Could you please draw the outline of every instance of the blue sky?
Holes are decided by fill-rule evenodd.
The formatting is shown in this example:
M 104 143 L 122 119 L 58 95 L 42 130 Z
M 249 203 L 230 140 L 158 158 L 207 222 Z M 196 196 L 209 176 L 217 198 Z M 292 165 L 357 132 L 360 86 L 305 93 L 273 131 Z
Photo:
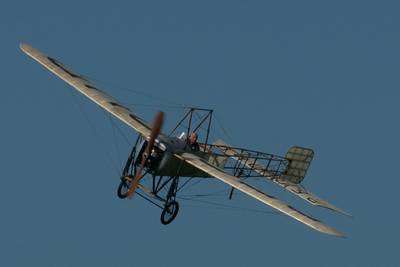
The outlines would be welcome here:
M 400 182 L 397 167 L 399 144 L 398 137 L 400 44 L 398 3 L 394 1 L 269 1 L 100 1 L 96 4 L 78 1 L 3 1 L 0 11 L 1 55 L 0 119 L 2 123 L 0 143 L 1 176 L 0 183 L 0 266 L 7 266 L 133 266 L 170 266 L 246 266 L 271 264 L 277 266 L 396 266 L 400 219 L 398 210 Z M 239 210 L 191 207 L 191 203 L 184 203 L 176 220 L 168 228 L 159 223 L 159 210 L 139 198 L 123 202 L 115 196 L 119 169 L 129 150 L 128 142 L 110 126 L 110 117 L 19 51 L 19 42 L 26 42 L 61 60 L 73 69 L 97 80 L 108 93 L 133 107 L 143 117 L 150 120 L 158 108 L 167 112 L 166 130 L 171 129 L 181 115 L 182 110 L 170 106 L 194 105 L 214 109 L 218 120 L 229 133 L 229 142 L 235 145 L 282 155 L 294 144 L 315 149 L 315 158 L 303 184 L 313 193 L 353 214 L 353 219 L 313 207 L 271 184 L 265 188 L 270 193 L 311 214 L 347 234 L 347 239 L 340 239 L 318 233 L 285 216 L 267 213 L 272 210 L 240 195 L 233 203 L 266 211 L 262 213 Z M 114 119 L 131 143 L 135 138 L 135 133 Z M 222 188 L 221 183 L 207 184 L 209 189 Z

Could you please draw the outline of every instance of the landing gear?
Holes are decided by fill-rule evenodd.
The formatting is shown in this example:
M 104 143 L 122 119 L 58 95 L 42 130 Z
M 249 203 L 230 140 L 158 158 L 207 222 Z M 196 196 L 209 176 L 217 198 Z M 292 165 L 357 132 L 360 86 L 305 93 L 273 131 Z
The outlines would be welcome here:
M 145 194 L 138 192 L 135 193 L 162 209 L 162 211 L 160 219 L 162 224 L 166 225 L 172 222 L 177 216 L 179 209 L 179 204 L 176 200 L 176 195 L 178 190 L 179 176 L 170 176 L 166 177 L 153 175 L 152 180 L 152 186 L 146 188 L 146 183 L 140 187 Z M 138 152 L 138 156 L 136 156 L 136 148 L 139 142 L 139 137 L 130 154 L 123 170 L 120 183 L 117 190 L 117 196 L 121 199 L 127 198 L 129 189 L 132 181 L 134 178 L 138 170 L 136 165 L 138 161 L 137 157 L 141 157 L 145 146 L 143 144 L 141 151 Z M 157 164 L 157 158 L 152 158 L 154 162 L 150 162 L 147 166 L 147 171 L 144 172 L 142 176 L 143 177 L 150 172 L 152 164 Z M 154 198 L 154 201 L 150 198 Z
M 167 202 L 161 214 L 160 220 L 163 225 L 166 225 L 170 223 L 174 220 L 178 213 L 179 209 L 179 203 L 175 201 L 172 201 L 168 203 Z
M 127 197 L 130 184 L 137 171 L 136 166 L 134 163 L 135 158 L 136 154 L 136 148 L 140 139 L 139 136 L 135 144 L 132 149 L 130 154 L 128 158 L 122 173 L 122 176 L 120 177 L 121 181 L 117 189 L 117 195 L 120 199 L 124 199 Z
M 179 177 L 171 177 L 160 186 L 153 188 L 153 192 L 151 192 L 156 199 L 164 203 L 164 208 L 160 205 L 156 204 L 158 206 L 163 209 L 161 215 L 160 220 L 163 225 L 167 225 L 171 223 L 176 217 L 178 213 L 179 209 L 179 203 L 175 200 L 178 187 Z M 129 176 L 124 176 L 126 177 L 121 177 L 121 181 L 119 185 L 117 190 L 117 194 L 120 199 L 124 199 L 127 197 L 129 188 L 133 177 Z M 170 184 L 167 194 L 165 199 L 159 196 L 158 193 L 168 184 Z M 152 178 L 156 180 L 156 177 Z M 162 177 L 158 178 L 162 180 Z M 151 203 L 155 204 L 154 202 Z
M 179 177 L 171 177 L 171 181 L 169 189 L 167 194 L 165 203 L 160 219 L 162 224 L 166 225 L 170 223 L 174 220 L 178 213 L 179 209 L 179 203 L 175 200 L 176 198 L 176 194 L 178 189 Z
M 121 177 L 121 181 L 119 185 L 117 190 L 117 194 L 120 199 L 125 199 L 127 197 L 129 188 L 130 186 L 130 181 L 132 180 L 129 180 L 125 177 Z

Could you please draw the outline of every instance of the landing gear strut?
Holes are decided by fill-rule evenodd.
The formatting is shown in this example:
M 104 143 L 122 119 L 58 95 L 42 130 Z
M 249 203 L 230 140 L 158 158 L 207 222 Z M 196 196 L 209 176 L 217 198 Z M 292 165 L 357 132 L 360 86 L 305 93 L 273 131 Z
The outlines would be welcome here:
M 162 211 L 160 219 L 162 224 L 166 225 L 172 222 L 176 217 L 178 213 L 179 209 L 179 204 L 176 200 L 176 195 L 178 190 L 179 176 L 172 176 L 166 177 L 153 175 L 152 180 L 152 187 L 148 189 L 144 188 L 146 194 L 154 199 L 158 202 L 162 202 L 160 204 L 153 201 L 148 198 L 144 195 L 137 193 L 139 195 L 162 209 Z M 117 190 L 117 194 L 120 199 L 124 199 L 127 198 L 130 185 L 137 172 L 137 168 L 135 164 L 136 154 L 136 149 L 140 139 L 139 137 L 129 156 L 126 163 L 121 176 L 121 181 L 119 185 Z M 166 195 L 160 194 L 166 190 L 164 189 L 168 189 Z M 149 172 L 147 170 L 142 177 L 146 175 Z M 138 155 L 141 155 L 141 152 L 138 152 Z

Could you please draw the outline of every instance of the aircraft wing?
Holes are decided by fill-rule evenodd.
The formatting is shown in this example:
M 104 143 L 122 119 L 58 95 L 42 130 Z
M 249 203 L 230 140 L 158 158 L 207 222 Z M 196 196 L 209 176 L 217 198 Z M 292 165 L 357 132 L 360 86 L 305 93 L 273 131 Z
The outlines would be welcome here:
M 231 148 L 221 140 L 219 140 L 214 143 L 216 145 L 221 145 L 227 148 L 224 152 L 227 156 L 229 156 L 238 161 L 239 161 L 256 172 L 274 182 L 297 196 L 314 205 L 330 209 L 332 210 L 348 216 L 352 216 L 350 214 L 323 200 L 317 196 L 307 191 L 302 187 L 298 184 L 296 184 L 282 177 L 277 176 L 270 172 L 266 171 L 264 166 L 259 165 L 251 160 L 244 160 L 240 158 L 238 152 L 232 148 Z
M 55 59 L 50 57 L 36 49 L 26 44 L 21 44 L 20 47 L 22 51 L 31 57 L 74 88 L 97 104 L 101 107 L 115 116 L 145 137 L 146 137 L 150 134 L 151 128 L 145 121 L 136 115 L 128 108 L 118 103 L 116 100 L 99 89 L 81 75 L 74 72 Z
M 336 236 L 342 237 L 345 236 L 332 228 L 324 224 L 318 220 L 308 215 L 297 210 L 284 202 L 253 187 L 236 177 L 231 175 L 216 167 L 196 155 L 189 153 L 184 153 L 180 154 L 175 154 L 175 156 L 185 161 L 195 167 L 205 172 L 229 185 L 258 200 L 270 206 L 316 230 L 324 233 Z

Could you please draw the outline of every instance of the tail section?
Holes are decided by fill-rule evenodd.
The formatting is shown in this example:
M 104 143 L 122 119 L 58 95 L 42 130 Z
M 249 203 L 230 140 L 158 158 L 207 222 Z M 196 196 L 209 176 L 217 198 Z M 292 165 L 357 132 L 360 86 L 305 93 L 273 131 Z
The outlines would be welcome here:
M 283 176 L 286 179 L 293 183 L 298 184 L 302 182 L 311 163 L 315 152 L 311 149 L 294 146 L 288 150 L 285 158 L 289 161 L 288 167 Z

